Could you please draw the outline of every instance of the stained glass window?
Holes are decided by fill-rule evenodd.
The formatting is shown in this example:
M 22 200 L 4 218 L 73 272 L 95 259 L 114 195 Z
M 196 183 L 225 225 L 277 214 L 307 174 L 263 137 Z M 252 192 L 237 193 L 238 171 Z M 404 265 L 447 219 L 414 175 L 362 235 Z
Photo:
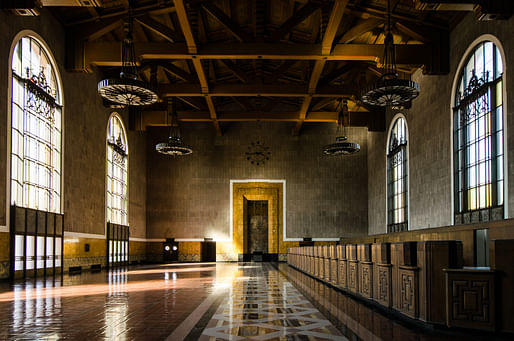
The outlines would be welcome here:
M 503 86 L 502 82 L 503 66 L 500 52 L 493 42 L 485 41 L 476 46 L 461 71 L 454 106 L 454 172 L 455 200 L 454 205 L 457 218 L 463 213 L 477 211 L 481 212 L 479 220 L 490 220 L 494 218 L 487 212 L 493 208 L 502 208 L 504 200 L 504 183 L 503 164 L 504 160 L 503 133 Z M 463 220 L 456 218 L 456 222 Z M 504 218 L 502 213 L 499 218 Z
M 62 101 L 53 61 L 42 45 L 35 38 L 27 36 L 20 39 L 15 46 L 12 57 L 11 146 L 11 204 L 24 207 L 59 213 L 61 212 L 61 129 Z
M 123 225 L 128 225 L 127 208 L 127 158 L 128 154 L 126 135 L 121 119 L 117 114 L 113 114 L 109 120 L 107 138 L 107 218 L 107 222 Z
M 405 231 L 408 229 L 407 220 L 408 196 L 407 179 L 408 174 L 407 169 L 408 165 L 407 161 L 407 135 L 405 119 L 399 116 L 394 122 L 390 133 L 387 154 L 387 180 L 388 228 L 388 232 L 394 232 Z

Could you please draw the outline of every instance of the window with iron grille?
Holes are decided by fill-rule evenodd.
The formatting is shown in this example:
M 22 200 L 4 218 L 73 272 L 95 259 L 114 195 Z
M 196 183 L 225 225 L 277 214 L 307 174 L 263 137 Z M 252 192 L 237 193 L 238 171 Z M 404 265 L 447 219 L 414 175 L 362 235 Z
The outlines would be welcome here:
M 62 107 L 61 96 L 54 67 L 55 64 L 43 47 L 35 38 L 27 36 L 21 38 L 17 43 L 14 49 L 12 59 L 11 142 L 11 204 L 20 207 L 30 208 L 50 212 L 61 213 L 61 120 Z
M 408 217 L 407 213 L 408 205 L 408 166 L 407 143 L 407 136 L 406 123 L 404 117 L 398 117 L 394 122 L 390 133 L 387 154 L 387 191 L 388 217 L 387 228 L 388 232 L 408 231 Z
M 503 91 L 502 86 L 503 64 L 499 50 L 496 45 L 488 40 L 477 45 L 469 57 L 460 73 L 453 111 L 453 117 L 454 135 L 453 139 L 454 151 L 454 203 L 456 223 L 479 221 L 485 221 L 503 218 L 504 187 L 503 104 Z M 473 214 L 474 218 L 465 218 L 467 213 Z
M 106 209 L 107 207 L 106 218 L 107 222 L 122 225 L 128 225 L 127 206 L 127 157 L 128 155 L 126 135 L 121 119 L 117 114 L 112 114 L 109 120 L 107 138 L 107 178 Z
M 11 76 L 11 149 L 10 190 L 11 196 L 10 231 L 11 235 L 10 252 L 11 256 L 10 277 L 43 276 L 50 274 L 62 273 L 63 225 L 64 218 L 61 207 L 61 200 L 62 100 L 55 62 L 42 43 L 32 36 L 23 36 L 17 41 L 12 53 Z

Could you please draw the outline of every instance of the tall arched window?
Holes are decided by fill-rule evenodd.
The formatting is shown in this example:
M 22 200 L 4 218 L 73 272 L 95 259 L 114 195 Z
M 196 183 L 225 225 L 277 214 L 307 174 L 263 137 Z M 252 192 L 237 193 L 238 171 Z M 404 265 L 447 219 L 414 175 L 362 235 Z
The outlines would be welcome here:
M 63 237 L 63 219 L 61 201 L 62 95 L 55 61 L 41 40 L 27 34 L 16 41 L 12 53 L 11 80 L 11 207 L 10 232 L 14 237 L 11 243 L 11 277 L 16 277 L 20 271 L 25 276 L 35 276 L 46 275 L 50 272 L 56 274 L 56 269 L 61 268 Z
M 121 119 L 117 114 L 112 114 L 108 122 L 107 143 L 107 212 L 106 221 L 115 224 L 128 225 L 127 208 L 127 160 L 128 152 L 126 134 Z
M 106 203 L 106 216 L 107 224 L 106 237 L 108 252 L 108 266 L 123 265 L 128 262 L 129 240 L 128 214 L 127 209 L 128 205 L 127 184 L 128 151 L 126 133 L 121 118 L 117 113 L 111 115 L 108 123 L 107 138 Z
M 407 138 L 407 132 L 405 118 L 401 116 L 393 120 L 393 125 L 388 138 L 387 161 L 387 208 L 388 214 L 387 231 L 391 232 L 408 231 L 408 216 L 407 212 L 408 206 L 408 171 Z
M 503 64 L 500 52 L 497 46 L 491 41 L 484 41 L 475 46 L 465 63 L 459 75 L 453 110 L 454 114 L 453 120 L 454 134 L 454 197 L 455 219 L 456 223 L 475 221 L 485 221 L 503 218 L 504 188 L 503 104 Z
M 24 207 L 59 213 L 61 212 L 61 125 L 62 103 L 60 89 L 56 75 L 55 64 L 41 44 L 33 37 L 27 36 L 21 38 L 15 46 L 12 59 L 12 108 L 11 131 L 11 204 Z

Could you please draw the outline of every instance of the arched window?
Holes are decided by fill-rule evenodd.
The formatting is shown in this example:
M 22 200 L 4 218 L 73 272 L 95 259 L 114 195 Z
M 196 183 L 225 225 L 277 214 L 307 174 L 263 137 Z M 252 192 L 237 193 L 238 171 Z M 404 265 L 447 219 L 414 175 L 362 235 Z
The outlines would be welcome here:
M 45 276 L 50 273 L 56 275 L 56 269 L 61 268 L 63 240 L 63 220 L 61 199 L 62 103 L 61 87 L 55 62 L 49 51 L 42 42 L 33 36 L 21 34 L 21 39 L 16 40 L 12 54 L 11 71 L 11 152 L 10 156 L 11 174 L 11 215 L 10 232 L 14 237 L 10 245 L 15 257 L 11 261 L 11 279 L 22 272 L 22 276 Z
M 128 152 L 126 134 L 120 116 L 113 114 L 110 118 L 108 123 L 107 140 L 107 199 L 107 204 L 106 221 L 112 223 L 122 225 L 128 225 L 127 206 L 127 160 Z
M 12 91 L 11 148 L 11 204 L 21 207 L 32 208 L 50 212 L 61 213 L 61 126 L 62 104 L 60 89 L 53 61 L 40 42 L 29 36 L 25 36 L 18 41 L 14 49 L 12 59 Z
M 484 41 L 475 46 L 460 72 L 456 91 L 453 111 L 454 179 L 454 199 L 455 219 L 456 223 L 479 221 L 485 221 L 503 218 L 504 189 L 503 102 L 503 64 L 500 52 L 497 46 L 491 41 Z
M 128 263 L 129 241 L 128 213 L 127 211 L 128 203 L 127 186 L 128 174 L 127 170 L 128 162 L 128 153 L 126 133 L 121 118 L 118 114 L 113 113 L 108 121 L 107 140 L 106 203 L 106 218 L 107 224 L 106 237 L 108 252 L 108 266 L 124 265 Z
M 407 135 L 407 129 L 405 119 L 402 115 L 393 121 L 393 125 L 388 138 L 387 161 L 387 207 L 388 214 L 387 231 L 391 232 L 408 231 L 408 216 L 407 212 L 408 206 L 408 174 Z

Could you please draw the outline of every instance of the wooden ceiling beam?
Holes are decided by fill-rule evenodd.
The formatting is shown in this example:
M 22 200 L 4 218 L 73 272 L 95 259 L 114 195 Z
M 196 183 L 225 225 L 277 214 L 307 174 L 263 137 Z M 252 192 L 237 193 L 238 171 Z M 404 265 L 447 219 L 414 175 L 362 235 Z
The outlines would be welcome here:
M 205 97 L 208 109 L 209 109 L 210 117 L 215 128 L 218 136 L 222 135 L 221 127 L 218 121 L 215 107 L 212 99 L 207 94 L 209 90 L 208 80 L 204 71 L 201 60 L 193 57 L 192 61 L 199 81 L 200 82 L 201 92 Z M 191 28 L 183 0 L 174 0 L 175 5 L 180 26 L 185 37 L 189 54 L 197 54 L 197 47 Z
M 209 1 L 201 2 L 202 9 L 208 13 L 222 25 L 237 39 L 241 42 L 248 42 L 254 39 L 248 34 L 236 23 L 232 19 L 226 15 L 224 11 L 217 7 L 214 3 Z
M 180 35 L 169 27 L 151 18 L 151 17 L 147 15 L 145 16 L 135 18 L 135 21 L 156 34 L 169 41 L 173 43 L 181 40 Z
M 395 26 L 398 31 L 416 40 L 424 43 L 428 43 L 432 40 L 431 36 L 431 32 L 411 23 L 396 21 Z
M 191 46 L 189 41 L 187 48 L 185 44 L 179 43 L 170 44 L 149 42 L 135 44 L 136 55 L 141 59 L 174 59 L 256 59 L 293 60 L 316 60 L 339 61 L 347 60 L 362 61 L 378 61 L 383 58 L 384 44 L 336 44 L 330 55 L 326 56 L 321 55 L 321 44 L 288 45 L 282 44 L 207 44 L 197 48 L 195 44 Z M 121 42 L 84 42 L 85 65 L 116 66 L 121 65 Z M 395 45 L 397 60 L 397 64 L 414 65 L 423 65 L 429 61 L 433 46 L 428 44 Z M 187 52 L 194 50 L 198 52 Z
M 344 12 L 349 0 L 335 0 L 330 16 L 328 24 L 325 31 L 321 45 L 322 45 L 322 55 L 329 55 L 332 49 L 333 43 L 337 32 L 341 24 Z
M 200 111 L 205 109 L 205 107 L 198 98 L 182 97 L 176 97 L 179 99 L 183 102 L 196 109 Z
M 250 82 L 250 78 L 242 68 L 241 68 L 231 60 L 227 59 L 221 59 L 220 61 L 240 80 L 244 83 L 248 83 Z
M 354 63 L 349 62 L 321 78 L 319 82 L 321 84 L 327 84 L 331 82 L 337 78 L 345 74 L 349 71 L 356 66 Z
M 82 40 L 90 41 L 95 40 L 116 29 L 123 25 L 123 19 L 109 19 L 99 23 L 89 24 L 85 24 L 72 28 L 75 32 L 75 39 Z
M 264 80 L 265 83 L 273 83 L 282 77 L 291 67 L 297 63 L 297 60 L 285 60 L 273 71 L 271 75 Z
M 197 47 L 191 28 L 189 20 L 186 9 L 185 10 L 184 0 L 174 0 L 175 7 L 178 20 L 186 41 L 187 49 L 188 53 L 193 54 L 197 54 Z
M 216 130 L 217 136 L 222 136 L 222 132 L 221 127 L 218 121 L 219 121 L 212 97 L 208 96 L 204 96 L 209 110 L 210 118 Z
M 182 69 L 176 66 L 170 62 L 163 62 L 156 64 L 159 66 L 165 71 L 187 82 L 192 83 L 196 83 L 196 77 Z
M 240 112 L 222 112 L 218 113 L 218 122 L 251 122 L 257 121 L 280 122 L 298 122 L 298 117 L 297 112 L 285 112 L 244 111 Z M 349 114 L 350 127 L 368 127 L 369 130 L 382 131 L 386 128 L 382 127 L 375 122 L 376 117 L 384 115 L 383 111 L 362 112 L 358 111 L 350 111 Z M 169 124 L 165 110 L 156 111 L 154 110 L 142 110 L 139 112 L 140 118 L 138 121 L 141 126 L 135 127 L 140 130 L 144 130 L 147 126 L 168 126 Z M 211 119 L 208 111 L 185 111 L 177 110 L 178 120 L 184 122 L 209 122 Z M 338 112 L 317 112 L 309 111 L 305 123 L 337 123 L 338 117 Z
M 348 43 L 359 37 L 361 35 L 367 32 L 372 30 L 378 26 L 384 23 L 384 20 L 373 18 L 363 20 L 346 32 L 341 36 L 337 38 L 338 43 Z
M 209 89 L 208 95 L 212 97 L 220 96 L 221 97 L 241 96 L 250 97 L 257 96 L 280 97 L 304 97 L 308 96 L 317 97 L 335 97 L 356 98 L 359 93 L 359 87 L 355 84 L 340 86 L 324 85 L 326 86 L 319 86 L 315 93 L 309 93 L 307 85 L 300 85 L 290 84 L 286 86 L 282 84 L 265 84 L 258 83 L 254 84 L 220 84 L 212 85 Z M 162 97 L 173 96 L 189 96 L 193 97 L 204 96 L 207 94 L 202 92 L 200 84 L 159 84 L 158 90 Z
M 311 110 L 314 112 L 318 111 L 322 109 L 328 105 L 332 103 L 336 100 L 335 98 L 327 97 L 323 98 L 320 98 L 317 103 L 312 106 Z
M 289 18 L 282 24 L 280 26 L 271 36 L 270 41 L 278 41 L 285 35 L 290 32 L 292 28 L 293 28 L 299 24 L 310 16 L 323 5 L 321 2 L 315 2 L 309 1 L 301 8 Z

